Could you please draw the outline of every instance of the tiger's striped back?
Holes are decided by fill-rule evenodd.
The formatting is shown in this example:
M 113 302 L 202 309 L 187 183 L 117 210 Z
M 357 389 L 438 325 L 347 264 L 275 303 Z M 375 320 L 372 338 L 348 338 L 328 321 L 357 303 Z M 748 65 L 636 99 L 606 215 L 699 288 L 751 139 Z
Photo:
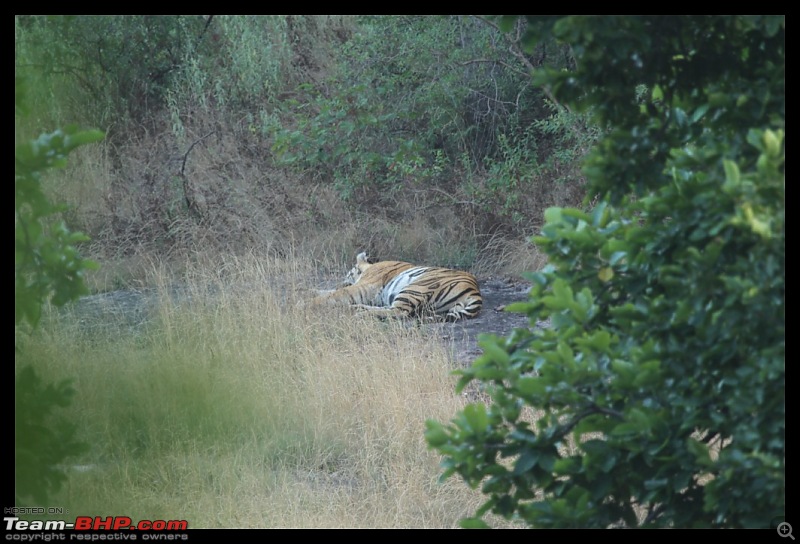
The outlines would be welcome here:
M 405 317 L 415 317 L 429 315 L 437 315 L 449 320 L 456 320 L 475 317 L 481 312 L 482 300 L 476 277 L 467 272 L 439 267 L 423 267 L 400 261 L 382 261 L 370 264 L 364 252 L 357 256 L 357 262 L 345 280 L 346 286 L 315 299 L 315 304 L 349 304 L 372 310 L 377 310 Z

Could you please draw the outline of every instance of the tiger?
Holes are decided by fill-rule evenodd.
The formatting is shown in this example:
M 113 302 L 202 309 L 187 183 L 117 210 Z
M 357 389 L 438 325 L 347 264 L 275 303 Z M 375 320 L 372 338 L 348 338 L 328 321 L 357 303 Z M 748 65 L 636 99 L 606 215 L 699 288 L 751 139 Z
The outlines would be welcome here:
M 482 298 L 476 277 L 470 273 L 447 268 L 419 266 L 406 262 L 396 261 L 385 261 L 371 262 L 364 251 L 357 255 L 355 266 L 349 272 L 340 288 L 322 293 L 312 301 L 312 305 L 351 305 L 384 317 L 410 318 L 415 317 L 444 318 L 447 322 L 478 317 L 482 307 Z

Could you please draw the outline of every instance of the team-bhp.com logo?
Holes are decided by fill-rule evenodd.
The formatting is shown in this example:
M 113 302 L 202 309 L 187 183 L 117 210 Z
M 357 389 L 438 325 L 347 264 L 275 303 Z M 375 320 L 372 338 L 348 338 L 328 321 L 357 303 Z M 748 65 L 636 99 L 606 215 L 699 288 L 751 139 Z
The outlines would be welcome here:
M 43 530 L 60 531 L 70 529 L 78 531 L 85 530 L 101 530 L 116 531 L 128 529 L 133 530 L 158 531 L 181 531 L 188 529 L 188 522 L 184 520 L 142 520 L 135 523 L 130 517 L 124 516 L 93 517 L 89 516 L 77 516 L 74 522 L 68 522 L 64 520 L 49 520 L 45 521 L 35 520 L 29 521 L 10 516 L 4 518 L 6 531 L 24 531 L 28 530 L 37 531 Z

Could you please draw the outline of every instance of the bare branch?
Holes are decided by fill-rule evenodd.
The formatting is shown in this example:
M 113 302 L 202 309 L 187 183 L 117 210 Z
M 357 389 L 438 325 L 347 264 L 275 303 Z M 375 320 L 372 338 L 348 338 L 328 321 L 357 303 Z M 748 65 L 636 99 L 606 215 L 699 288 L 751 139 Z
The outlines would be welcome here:
M 555 434 L 560 437 L 566 436 L 579 422 L 590 415 L 599 414 L 607 415 L 624 421 L 624 415 L 620 412 L 610 409 L 601 407 L 595 404 L 591 404 L 589 407 L 577 414 L 564 424 L 560 426 L 560 430 Z
M 183 156 L 183 158 L 180 170 L 180 175 L 183 176 L 185 175 L 185 167 L 189 154 L 196 145 L 212 134 L 216 132 L 216 130 L 213 130 L 196 140 L 191 144 L 189 148 Z
M 471 59 L 473 60 L 464 61 L 459 64 L 465 66 L 470 64 L 487 63 L 498 64 L 521 75 L 530 76 L 530 73 L 524 71 L 501 60 L 497 59 Z
M 440 193 L 445 196 L 450 200 L 452 204 L 472 206 L 476 205 L 474 201 L 464 200 L 459 200 L 455 197 L 446 192 L 445 191 L 435 187 L 428 187 L 427 190 Z
M 214 15 L 209 15 L 207 19 L 202 32 L 201 31 L 201 36 L 205 33 L 210 25 L 211 22 L 214 17 Z
M 502 30 L 501 30 L 497 24 L 483 16 L 477 15 L 473 15 L 472 17 L 481 21 L 485 24 L 492 27 L 494 29 L 499 33 L 503 34 Z

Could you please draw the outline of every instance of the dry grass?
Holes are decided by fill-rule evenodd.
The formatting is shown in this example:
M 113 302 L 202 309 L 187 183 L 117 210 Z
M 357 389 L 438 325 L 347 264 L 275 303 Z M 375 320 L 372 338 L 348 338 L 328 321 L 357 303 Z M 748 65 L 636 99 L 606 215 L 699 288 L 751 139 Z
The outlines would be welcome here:
M 527 239 L 528 234 L 495 225 L 489 216 L 472 207 L 448 200 L 442 193 L 411 188 L 386 197 L 387 202 L 343 202 L 330 179 L 317 179 L 312 172 L 294 172 L 274 165 L 265 149 L 268 145 L 245 119 L 227 117 L 225 113 L 199 108 L 178 112 L 180 131 L 168 113 L 154 114 L 147 124 L 119 128 L 103 142 L 80 148 L 71 155 L 66 169 L 52 172 L 44 186 L 53 200 L 68 204 L 63 216 L 70 228 L 87 233 L 93 240 L 82 249 L 85 255 L 103 264 L 105 268 L 90 279 L 92 290 L 101 291 L 141 285 L 145 278 L 140 263 L 157 254 L 158 260 L 180 270 L 198 254 L 241 255 L 254 251 L 286 258 L 293 251 L 317 262 L 349 263 L 362 249 L 379 258 L 407 260 L 424 264 L 470 269 L 481 275 L 519 275 L 523 271 L 540 268 L 542 259 Z
M 480 276 L 499 275 L 520 278 L 525 273 L 539 270 L 547 263 L 547 257 L 529 239 L 510 238 L 502 236 L 492 236 L 485 244 L 473 266 L 473 272 Z
M 69 470 L 69 482 L 56 501 L 71 511 L 90 516 L 128 515 L 136 519 L 188 519 L 190 527 L 456 527 L 460 518 L 472 514 L 484 498 L 455 479 L 439 484 L 439 457 L 427 449 L 423 436 L 425 418 L 448 421 L 465 402 L 453 392 L 454 381 L 446 349 L 419 329 L 350 314 L 313 313 L 297 303 L 315 263 L 295 256 L 288 259 L 252 256 L 226 259 L 225 264 L 206 262 L 189 269 L 181 281 L 189 288 L 176 300 L 171 281 L 158 263 L 152 264 L 147 281 L 160 285 L 158 311 L 151 324 L 142 329 L 120 329 L 112 333 L 91 332 L 81 311 L 53 317 L 25 342 L 16 365 L 34 360 L 43 374 L 53 378 L 71 377 L 79 394 L 71 410 L 92 450 Z

